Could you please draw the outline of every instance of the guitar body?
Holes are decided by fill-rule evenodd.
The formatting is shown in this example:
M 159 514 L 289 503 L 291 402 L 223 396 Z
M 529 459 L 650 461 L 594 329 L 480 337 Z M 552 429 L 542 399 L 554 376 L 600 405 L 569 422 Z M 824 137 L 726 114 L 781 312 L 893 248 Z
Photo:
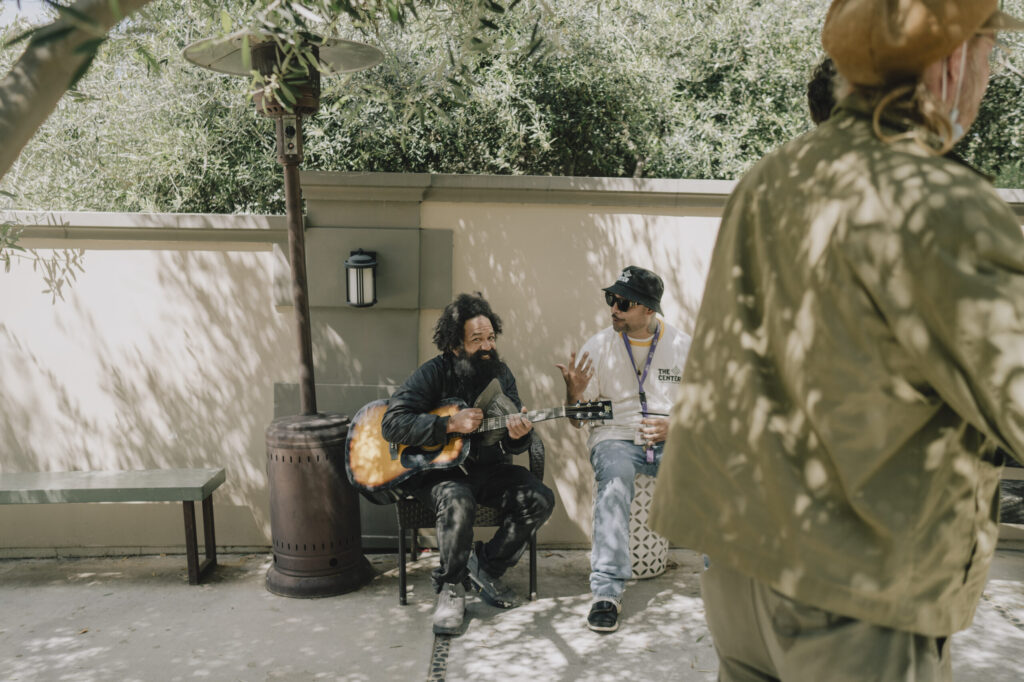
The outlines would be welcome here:
M 389 402 L 383 398 L 367 404 L 357 412 L 350 426 L 346 442 L 346 471 L 350 483 L 372 501 L 379 504 L 393 503 L 398 496 L 394 488 L 417 472 L 438 469 L 447 469 L 462 465 L 469 452 L 469 439 L 458 436 L 451 438 L 445 445 L 433 447 L 392 444 L 385 440 L 382 434 L 382 421 Z M 452 416 L 465 406 L 461 401 L 451 399 L 429 413 L 441 416 Z
M 444 444 L 434 447 L 393 444 L 383 438 L 382 423 L 389 401 L 382 399 L 367 404 L 357 412 L 351 423 L 346 442 L 345 468 L 349 482 L 369 500 L 377 504 L 390 504 L 400 499 L 399 485 L 418 472 L 461 466 L 469 454 L 470 441 L 467 436 L 455 435 Z M 584 421 L 599 421 L 613 418 L 611 400 L 599 400 L 591 402 L 527 412 L 526 416 L 532 422 L 563 417 Z M 485 417 L 473 435 L 483 439 L 483 434 L 491 434 L 491 442 L 495 442 L 506 432 L 509 414 L 490 416 L 485 409 Z M 441 416 L 452 416 L 467 405 L 459 399 L 448 399 L 429 413 Z

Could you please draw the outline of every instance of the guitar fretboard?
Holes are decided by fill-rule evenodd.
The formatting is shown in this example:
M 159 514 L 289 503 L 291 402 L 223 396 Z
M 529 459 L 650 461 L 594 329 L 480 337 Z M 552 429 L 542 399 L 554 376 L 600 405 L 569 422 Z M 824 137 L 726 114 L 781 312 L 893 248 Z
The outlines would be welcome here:
M 562 406 L 528 411 L 525 415 L 530 422 L 535 422 L 564 417 L 580 420 L 606 420 L 612 418 L 611 401 L 604 400 L 567 406 Z M 490 431 L 507 428 L 508 421 L 512 414 L 487 418 L 482 421 L 480 426 L 474 433 Z
M 547 408 L 533 411 L 529 411 L 524 415 L 532 422 L 537 422 L 567 416 L 566 407 Z M 476 433 L 507 428 L 508 419 L 513 415 L 504 415 L 497 417 L 487 418 L 482 421 L 480 427 L 474 432 Z

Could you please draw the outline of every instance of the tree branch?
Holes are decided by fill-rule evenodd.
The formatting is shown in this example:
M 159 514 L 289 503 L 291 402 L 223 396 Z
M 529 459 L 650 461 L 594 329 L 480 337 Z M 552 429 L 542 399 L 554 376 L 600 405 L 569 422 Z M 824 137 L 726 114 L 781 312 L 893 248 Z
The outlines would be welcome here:
M 0 83 L 0 179 L 10 169 L 26 144 L 53 111 L 71 83 L 74 76 L 91 57 L 91 52 L 82 45 L 103 36 L 122 19 L 147 4 L 151 0 L 121 0 L 117 4 L 107 0 L 79 0 L 54 23 L 42 28 L 31 38 L 25 51 Z M 53 31 L 59 31 L 69 27 L 71 31 L 58 38 L 48 41 L 43 37 Z M 93 23 L 86 23 L 74 18 L 75 14 L 86 17 Z M 115 17 L 111 4 L 119 6 L 121 16 Z

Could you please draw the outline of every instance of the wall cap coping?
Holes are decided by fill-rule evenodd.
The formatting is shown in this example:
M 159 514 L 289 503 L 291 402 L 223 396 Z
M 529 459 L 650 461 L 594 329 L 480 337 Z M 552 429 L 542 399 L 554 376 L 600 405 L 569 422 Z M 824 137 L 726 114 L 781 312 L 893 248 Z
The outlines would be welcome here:
M 337 201 L 478 202 L 513 203 L 549 203 L 652 206 L 723 206 L 737 184 L 737 180 L 703 180 L 683 179 L 493 175 L 305 171 L 300 175 L 305 198 Z M 1024 189 L 997 188 L 997 193 L 1020 215 L 1024 215 Z
M 730 180 L 697 180 L 546 176 L 376 173 L 311 171 L 300 174 L 304 196 L 311 200 L 409 202 L 442 201 L 514 203 L 548 203 L 622 205 L 722 205 L 737 183 Z
M 351 202 L 475 202 L 634 206 L 697 207 L 715 209 L 722 208 L 737 182 L 730 180 L 707 180 L 541 176 L 522 176 L 337 172 L 305 171 L 300 175 L 306 199 Z M 256 244 L 284 243 L 287 239 L 287 220 L 285 216 L 248 214 L 203 214 L 20 211 L 0 211 L 0 222 L 13 222 L 23 228 L 22 239 L 31 241 L 76 240 L 120 242 L 178 242 Z M 1024 216 L 1024 189 L 998 188 L 997 192 L 1019 216 Z
M 245 214 L 202 214 L 24 211 L 0 211 L 0 222 L 11 222 L 22 228 L 22 239 L 34 241 L 63 240 L 78 240 L 120 242 L 176 242 L 268 244 L 287 240 L 287 220 L 285 216 Z

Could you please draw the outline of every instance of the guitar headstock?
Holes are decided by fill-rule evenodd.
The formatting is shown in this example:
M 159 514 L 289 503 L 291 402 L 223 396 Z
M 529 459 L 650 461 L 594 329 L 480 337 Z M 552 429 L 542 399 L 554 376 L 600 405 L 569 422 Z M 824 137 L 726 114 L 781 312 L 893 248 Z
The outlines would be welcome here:
M 566 416 L 572 419 L 581 421 L 604 420 L 609 420 L 613 418 L 612 402 L 609 400 L 597 400 L 599 401 L 581 402 L 572 405 L 566 406 Z

